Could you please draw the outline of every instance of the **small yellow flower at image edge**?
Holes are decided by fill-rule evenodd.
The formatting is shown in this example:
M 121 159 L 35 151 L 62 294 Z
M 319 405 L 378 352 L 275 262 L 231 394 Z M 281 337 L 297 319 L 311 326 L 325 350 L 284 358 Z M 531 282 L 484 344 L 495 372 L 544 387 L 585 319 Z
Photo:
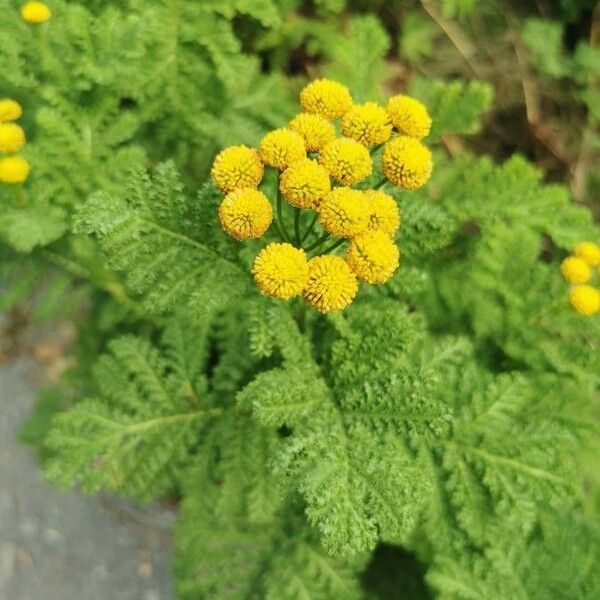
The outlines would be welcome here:
M 585 261 L 589 266 L 594 267 L 600 266 L 600 245 L 589 241 L 584 241 L 576 245 L 574 251 L 575 256 Z
M 52 16 L 52 13 L 49 7 L 43 2 L 31 1 L 24 4 L 21 9 L 21 16 L 25 22 L 33 24 L 39 24 L 44 23 L 50 20 Z
M 10 153 L 17 152 L 25 145 L 25 134 L 22 128 L 16 124 L 11 122 L 9 123 L 0 123 L 0 152 Z
M 17 120 L 22 116 L 23 112 L 22 108 L 19 103 L 11 99 L 5 98 L 0 100 L 0 123 L 10 122 Z
M 590 280 L 592 273 L 591 267 L 582 259 L 576 256 L 569 256 L 562 261 L 560 268 L 562 274 L 566 281 L 573 284 L 582 284 L 587 282 Z
M 28 161 L 20 156 L 12 156 L 0 159 L 0 183 L 15 184 L 23 183 L 27 178 L 29 174 L 30 168 Z
M 600 291 L 592 286 L 588 285 L 577 285 L 572 288 L 569 295 L 571 304 L 580 315 L 587 316 L 592 316 L 600 312 Z

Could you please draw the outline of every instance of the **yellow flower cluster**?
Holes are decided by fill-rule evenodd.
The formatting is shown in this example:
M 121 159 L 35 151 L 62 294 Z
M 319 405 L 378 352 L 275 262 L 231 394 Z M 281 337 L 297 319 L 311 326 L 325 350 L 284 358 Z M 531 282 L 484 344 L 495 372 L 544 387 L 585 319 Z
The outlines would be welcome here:
M 19 151 L 25 144 L 25 135 L 23 129 L 18 125 L 14 121 L 20 118 L 23 112 L 21 106 L 15 101 L 11 99 L 0 99 L 0 153 L 14 153 Z M 16 155 L 0 158 L 0 183 L 13 184 L 18 184 L 23 182 L 27 179 L 30 169 L 29 164 L 23 157 Z
M 380 188 L 389 183 L 408 191 L 424 185 L 432 172 L 432 154 L 420 141 L 429 131 L 431 120 L 425 107 L 417 100 L 404 96 L 395 96 L 385 108 L 373 102 L 354 104 L 349 90 L 339 82 L 320 78 L 308 84 L 300 93 L 301 112 L 284 127 L 267 133 L 255 149 L 243 145 L 226 148 L 216 156 L 212 169 L 213 181 L 225 196 L 217 212 L 223 230 L 237 241 L 259 238 L 268 232 L 273 222 L 276 233 L 267 234 L 273 238 L 256 256 L 251 273 L 262 294 L 285 300 L 301 296 L 317 310 L 323 313 L 345 309 L 358 294 L 359 280 L 369 284 L 385 284 L 399 267 L 400 252 L 393 238 L 400 225 L 400 215 L 395 198 Z M 368 190 L 351 187 L 368 179 L 374 171 L 373 156 L 383 146 L 380 173 L 385 176 Z M 266 167 L 273 169 L 278 183 L 273 191 L 268 177 L 263 181 Z M 271 191 L 276 198 L 269 199 L 265 192 Z
M 578 313 L 585 316 L 591 316 L 600 312 L 600 290 L 596 287 L 590 285 L 590 281 L 597 276 L 600 265 L 600 246 L 592 242 L 586 241 L 575 245 L 574 255 L 566 257 L 561 264 L 560 269 L 565 280 L 573 285 L 569 294 L 571 304 Z

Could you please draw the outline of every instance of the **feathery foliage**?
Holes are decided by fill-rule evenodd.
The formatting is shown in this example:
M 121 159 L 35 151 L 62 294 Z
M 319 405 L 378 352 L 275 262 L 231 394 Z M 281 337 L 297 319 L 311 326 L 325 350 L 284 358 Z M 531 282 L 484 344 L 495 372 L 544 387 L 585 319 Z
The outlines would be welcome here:
M 154 178 L 140 171 L 130 182 L 126 198 L 111 196 L 105 192 L 95 193 L 76 215 L 76 232 L 95 234 L 106 254 L 107 265 L 116 270 L 125 272 L 128 286 L 136 295 L 140 295 L 148 310 L 160 313 L 183 305 L 199 313 L 210 313 L 234 296 L 243 294 L 246 281 L 231 245 L 204 233 L 216 219 L 215 210 L 217 197 L 216 190 L 208 183 L 200 192 L 193 208 L 189 206 L 173 164 L 167 163 L 158 167 Z
M 55 452 L 55 458 L 47 465 L 48 478 L 64 487 L 79 482 L 83 490 L 112 489 L 146 500 L 171 489 L 189 458 L 189 453 L 203 427 L 220 412 L 205 399 L 206 383 L 202 373 L 203 359 L 202 332 L 196 329 L 184 329 L 182 324 L 177 323 L 165 331 L 163 342 L 165 347 L 163 355 L 142 339 L 124 336 L 110 343 L 110 353 L 100 358 L 94 370 L 102 398 L 83 400 L 67 413 L 56 418 L 55 425 L 47 440 L 48 447 Z
M 319 378 L 315 366 L 306 361 L 305 366 L 296 359 L 287 367 L 261 374 L 240 393 L 239 401 L 244 405 L 250 405 L 260 422 L 270 425 L 291 427 L 293 431 L 275 460 L 275 467 L 306 499 L 308 520 L 321 531 L 324 544 L 333 552 L 346 552 L 372 548 L 379 535 L 385 539 L 397 539 L 406 534 L 414 523 L 415 512 L 427 491 L 427 484 L 419 476 L 409 442 L 413 432 L 435 430 L 443 419 L 443 406 L 436 405 L 428 398 L 427 371 L 419 377 L 403 362 L 415 330 L 407 315 L 392 307 L 386 309 L 377 312 L 367 309 L 358 313 L 352 323 L 346 323 L 347 334 L 333 344 L 325 369 L 333 375 L 329 381 Z M 379 348 L 380 352 L 369 360 L 368 348 Z

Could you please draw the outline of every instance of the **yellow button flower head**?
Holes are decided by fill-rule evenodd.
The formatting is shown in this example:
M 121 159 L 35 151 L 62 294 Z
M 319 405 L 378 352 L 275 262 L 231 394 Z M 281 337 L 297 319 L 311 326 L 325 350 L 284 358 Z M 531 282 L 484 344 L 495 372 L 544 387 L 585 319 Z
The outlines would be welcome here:
M 15 100 L 4 98 L 6 99 L 0 99 L 0 122 L 7 122 L 16 120 L 20 118 L 23 112 L 22 107 Z
M 349 110 L 352 105 L 352 99 L 349 91 L 347 87 L 337 82 L 326 79 L 317 79 L 305 86 L 300 93 L 300 104 L 305 112 L 319 115 L 329 120 L 341 117 Z
M 217 186 L 224 194 L 240 188 L 256 188 L 262 180 L 264 168 L 255 150 L 244 145 L 227 147 L 218 154 L 213 163 L 211 174 Z
M 381 231 L 392 237 L 398 229 L 400 224 L 400 219 L 399 210 L 396 202 L 393 197 L 379 190 L 367 190 L 364 193 L 368 202 L 369 216 L 369 230 L 377 231 Z
M 432 156 L 429 149 L 416 139 L 405 136 L 398 136 L 385 145 L 382 160 L 382 167 L 384 175 L 392 184 L 407 190 L 415 189 L 425 184 L 431 176 L 433 165 Z
M 328 174 L 326 170 L 314 160 L 304 159 L 295 163 L 286 169 L 282 174 L 280 182 L 280 189 L 283 195 L 289 203 L 296 207 L 304 209 L 316 208 L 319 204 L 324 196 L 328 194 L 331 188 Z
M 265 164 L 281 170 L 306 157 L 306 150 L 303 138 L 298 134 L 286 128 L 282 128 L 269 132 L 261 141 L 259 147 L 259 153 L 260 157 Z
M 392 132 L 392 126 L 387 112 L 377 104 L 373 102 L 366 103 L 353 106 L 344 116 L 342 120 L 342 133 L 347 137 L 355 140 L 368 147 L 382 144 L 389 140 Z
M 583 260 L 592 267 L 600 266 L 600 246 L 592 242 L 582 242 L 577 244 L 575 248 L 575 255 Z
M 353 140 L 346 138 L 341 138 L 333 141 L 326 145 L 321 152 L 319 157 L 319 161 L 325 168 L 334 180 L 345 185 L 353 185 L 367 178 L 372 173 L 372 161 L 368 150 L 361 144 Z
M 600 291 L 597 289 L 589 285 L 580 285 L 572 288 L 570 292 L 570 302 L 578 313 L 585 316 L 592 316 L 600 311 Z
M 344 309 L 352 302 L 358 290 L 358 283 L 354 274 L 345 260 L 338 256 L 326 255 L 313 258 L 308 262 L 309 273 L 308 280 L 303 292 L 304 298 L 318 311 L 325 313 Z
M 36 24 L 47 22 L 52 17 L 52 13 L 47 5 L 42 2 L 32 1 L 24 4 L 21 9 L 21 16 L 26 22 Z
M 322 201 L 318 208 L 319 220 L 322 226 L 328 233 L 342 237 L 351 237 L 365 231 L 369 222 L 369 214 L 368 203 L 363 192 L 349 188 L 340 187 L 332 190 Z
M 0 123 L 0 152 L 16 152 L 24 146 L 25 142 L 25 135 L 23 129 L 15 123 Z
M 381 231 L 368 231 L 353 238 L 348 247 L 347 261 L 353 271 L 359 279 L 372 284 L 381 284 L 387 282 L 395 272 L 399 264 L 399 249 L 388 235 Z
M 320 151 L 324 146 L 335 138 L 335 129 L 331 123 L 325 119 L 317 115 L 308 113 L 300 113 L 290 121 L 288 125 L 289 129 L 300 135 L 304 140 L 307 151 Z
M 569 282 L 573 284 L 582 284 L 587 282 L 591 277 L 592 272 L 590 266 L 582 259 L 571 255 L 563 260 L 560 268 L 564 278 Z
M 223 230 L 236 239 L 241 240 L 251 239 L 259 237 L 265 233 L 271 224 L 273 216 L 272 208 L 266 196 L 261 192 L 252 188 L 243 188 L 229 193 L 224 199 L 219 208 L 219 217 Z
M 411 97 L 403 95 L 395 95 L 388 100 L 387 111 L 393 125 L 400 133 L 417 139 L 421 139 L 428 135 L 430 131 L 432 121 L 425 106 L 417 100 Z
M 301 294 L 308 279 L 308 263 L 304 251 L 296 248 L 288 243 L 271 243 L 262 250 L 256 257 L 252 271 L 257 285 L 263 294 L 283 299 L 288 299 Z
M 0 182 L 4 183 L 15 184 L 24 182 L 28 177 L 30 169 L 29 163 L 23 158 L 19 156 L 13 156 L 0 159 Z

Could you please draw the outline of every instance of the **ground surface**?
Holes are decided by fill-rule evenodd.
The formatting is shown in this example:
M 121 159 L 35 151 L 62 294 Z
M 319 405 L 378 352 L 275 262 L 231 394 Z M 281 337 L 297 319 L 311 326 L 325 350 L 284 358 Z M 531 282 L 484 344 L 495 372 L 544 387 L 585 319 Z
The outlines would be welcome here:
M 107 496 L 85 496 L 76 492 L 62 493 L 45 484 L 33 453 L 18 440 L 18 433 L 34 402 L 36 388 L 46 377 L 45 364 L 22 351 L 0 366 L 0 600 L 167 600 L 172 598 L 169 568 L 170 530 L 175 516 L 170 509 L 159 506 L 143 509 Z

